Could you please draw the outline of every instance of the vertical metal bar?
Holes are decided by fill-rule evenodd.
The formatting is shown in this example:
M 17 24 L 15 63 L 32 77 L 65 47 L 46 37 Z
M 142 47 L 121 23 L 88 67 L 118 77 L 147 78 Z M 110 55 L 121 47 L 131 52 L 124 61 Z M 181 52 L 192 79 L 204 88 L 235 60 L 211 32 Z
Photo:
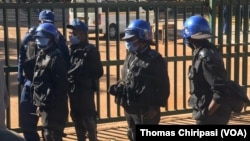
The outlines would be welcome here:
M 105 34 L 106 38 L 106 60 L 109 61 L 110 61 L 110 45 L 109 30 L 109 7 L 105 7 L 106 11 L 105 12 L 105 17 L 106 21 L 104 22 L 106 22 L 105 26 L 106 30 L 106 36 Z M 108 84 L 110 84 L 110 64 L 107 64 L 106 70 L 107 74 L 107 90 L 109 86 Z M 108 111 L 107 112 L 107 116 L 109 117 L 111 116 L 110 107 L 110 96 L 107 92 L 107 107 Z
M 120 19 L 119 12 L 120 14 L 120 7 L 122 7 L 122 5 L 118 3 L 118 6 L 116 10 L 116 21 L 117 25 L 116 23 L 117 27 L 116 25 L 117 31 L 116 46 L 116 60 L 120 60 L 120 27 L 118 23 L 119 23 Z M 120 66 L 118 63 L 116 66 L 116 70 L 117 78 L 116 76 L 117 82 L 120 78 Z M 121 105 L 120 107 L 117 103 L 117 116 L 119 116 L 120 118 L 121 114 Z
M 7 68 L 6 70 L 5 68 L 6 78 L 7 89 L 9 93 L 10 96 L 9 87 L 9 77 L 10 73 L 8 69 L 10 65 L 9 64 L 9 45 L 8 40 L 9 42 L 8 37 L 8 28 L 9 28 L 7 24 L 8 19 L 7 18 L 7 9 L 5 8 L 3 8 L 3 23 L 4 37 L 4 41 L 5 57 L 5 65 Z M 11 109 L 11 106 L 9 106 L 7 110 L 7 127 L 9 128 L 11 127 L 11 123 L 10 121 L 11 117 L 10 113 Z
M 235 41 L 235 46 L 234 50 L 235 54 L 234 60 L 234 64 L 233 66 L 237 67 L 235 68 L 240 68 L 239 63 L 240 57 L 239 53 L 240 55 L 240 44 L 239 46 L 240 40 L 240 24 L 241 26 L 240 19 L 240 4 L 238 3 L 238 4 L 233 6 L 235 6 L 235 19 L 232 21 L 236 21 L 234 22 L 235 30 L 235 37 L 234 35 Z M 234 72 L 234 80 L 238 82 L 239 82 L 239 69 L 235 69 Z
M 216 32 L 215 33 L 216 25 L 216 10 L 213 9 L 216 9 L 216 1 L 212 0 L 210 0 L 209 3 L 210 3 L 209 8 L 209 23 L 211 28 L 210 28 L 212 33 L 215 34 Z M 212 43 L 215 43 L 215 39 L 213 37 L 211 40 Z
M 96 36 L 95 40 L 95 44 L 97 49 L 99 50 L 99 42 L 100 44 L 99 39 L 99 25 L 100 21 L 99 20 L 99 5 L 97 5 L 94 7 L 95 11 L 94 9 L 95 13 L 95 20 L 96 18 L 95 23 L 96 27 L 95 28 L 95 38 Z M 100 118 L 100 110 L 101 112 L 100 108 L 101 110 L 100 105 L 100 81 L 97 81 L 96 84 L 97 84 L 97 88 L 98 88 L 96 92 L 96 98 L 97 108 L 96 106 L 98 113 L 98 118 Z
M 17 61 L 18 63 L 19 53 L 19 47 L 21 46 L 20 43 L 21 39 L 19 38 L 21 38 L 20 33 L 21 35 L 20 31 L 20 27 L 19 23 L 20 23 L 19 13 L 19 9 L 17 8 L 15 8 L 16 25 L 16 33 L 17 37 L 16 39 L 17 45 L 16 43 L 17 47 L 16 45 L 17 53 L 16 51 L 17 55 Z M 20 100 L 21 94 L 20 85 L 18 88 L 18 105 L 20 105 Z M 18 106 L 18 112 L 20 116 L 20 106 Z M 20 123 L 20 117 L 19 120 L 19 126 L 22 126 L 20 125 L 21 121 Z

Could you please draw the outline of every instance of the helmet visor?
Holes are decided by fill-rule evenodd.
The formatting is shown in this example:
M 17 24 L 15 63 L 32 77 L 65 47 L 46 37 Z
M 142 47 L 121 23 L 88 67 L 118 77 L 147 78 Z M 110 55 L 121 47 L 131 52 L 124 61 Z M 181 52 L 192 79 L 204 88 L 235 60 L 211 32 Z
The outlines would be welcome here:
M 125 30 L 125 36 L 121 39 L 126 40 L 132 38 L 136 36 L 137 36 L 137 32 L 135 31 L 129 30 Z

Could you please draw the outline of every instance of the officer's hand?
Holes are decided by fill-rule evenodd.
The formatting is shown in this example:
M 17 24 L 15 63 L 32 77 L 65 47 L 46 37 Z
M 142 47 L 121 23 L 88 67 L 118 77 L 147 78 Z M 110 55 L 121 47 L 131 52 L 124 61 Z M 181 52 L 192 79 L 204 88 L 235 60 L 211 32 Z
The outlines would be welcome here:
M 155 108 L 153 107 L 149 107 L 149 109 L 144 113 L 143 114 L 143 118 L 146 119 L 150 119 L 154 118 L 157 114 L 157 112 Z
M 113 85 L 111 85 L 108 90 L 108 94 L 109 92 L 110 94 L 115 96 L 116 94 L 117 96 L 117 85 L 115 84 Z
M 23 86 L 25 82 L 25 77 L 21 76 L 23 77 L 18 78 L 19 85 Z
M 115 84 L 111 85 L 108 91 L 109 94 L 110 92 L 110 94 L 115 96 L 120 95 L 122 95 L 124 87 L 124 82 L 123 81 L 119 81 Z

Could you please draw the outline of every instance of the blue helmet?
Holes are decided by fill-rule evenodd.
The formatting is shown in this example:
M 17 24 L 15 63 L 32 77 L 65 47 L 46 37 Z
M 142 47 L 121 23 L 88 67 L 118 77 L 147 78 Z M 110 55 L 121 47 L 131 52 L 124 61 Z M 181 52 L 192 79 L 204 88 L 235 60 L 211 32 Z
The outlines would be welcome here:
M 147 41 L 151 42 L 152 40 L 152 30 L 150 24 L 146 21 L 139 19 L 135 19 L 137 20 L 132 21 L 125 30 L 125 36 L 122 38 L 125 39 L 125 40 L 133 37 L 136 36 L 141 40 Z
M 40 12 L 39 15 L 39 20 L 41 21 L 53 23 L 55 21 L 55 17 L 54 12 L 53 12 L 50 10 L 44 10 Z
M 199 15 L 195 15 L 190 17 L 184 22 L 184 27 L 182 31 L 182 35 L 184 39 L 192 38 L 193 39 L 203 39 L 215 37 L 210 31 L 210 27 L 207 20 L 203 17 Z
M 59 36 L 58 30 L 56 26 L 54 24 L 50 23 L 44 23 L 40 24 L 36 29 L 36 32 L 34 36 L 37 37 L 52 38 L 55 42 L 56 43 L 57 43 Z

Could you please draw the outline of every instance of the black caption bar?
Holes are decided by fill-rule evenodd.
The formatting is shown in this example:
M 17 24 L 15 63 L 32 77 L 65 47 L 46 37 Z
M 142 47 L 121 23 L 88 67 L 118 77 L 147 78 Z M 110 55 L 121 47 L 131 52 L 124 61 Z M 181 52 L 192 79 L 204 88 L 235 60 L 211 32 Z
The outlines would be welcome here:
M 158 141 L 166 141 L 167 138 L 176 137 L 174 138 L 196 139 L 200 140 L 205 139 L 203 140 L 212 139 L 228 140 L 233 138 L 241 140 L 250 140 L 250 135 L 248 135 L 250 132 L 250 125 L 137 125 L 136 130 L 136 141 L 142 141 L 148 139 L 154 139 Z

